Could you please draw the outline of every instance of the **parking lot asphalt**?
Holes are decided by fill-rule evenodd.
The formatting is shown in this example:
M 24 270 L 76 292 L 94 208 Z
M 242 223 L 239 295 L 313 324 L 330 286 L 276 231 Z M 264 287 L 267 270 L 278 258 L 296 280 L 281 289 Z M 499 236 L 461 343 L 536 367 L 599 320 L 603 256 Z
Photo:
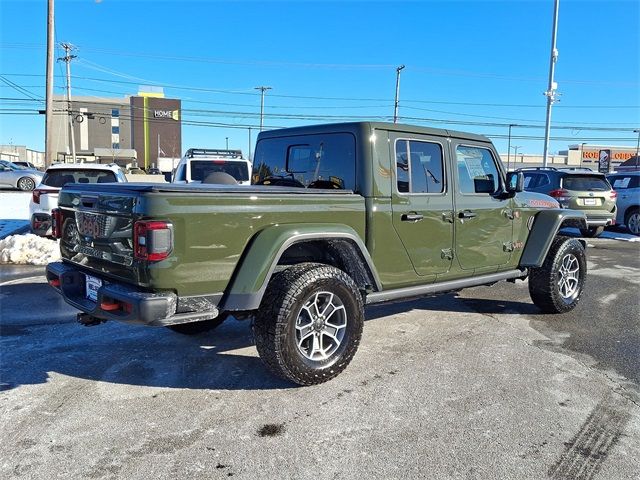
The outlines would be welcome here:
M 257 357 L 248 322 L 229 320 L 215 331 L 188 338 L 164 329 L 108 323 L 87 329 L 74 323 L 74 313 L 43 280 L 41 267 L 0 266 L 0 415 L 0 478 L 296 478 L 639 479 L 640 446 L 640 244 L 610 239 L 588 240 L 589 275 L 583 299 L 576 310 L 562 316 L 542 315 L 529 300 L 526 282 L 507 283 L 368 309 L 363 341 L 351 365 L 339 377 L 323 385 L 299 388 L 270 376 Z

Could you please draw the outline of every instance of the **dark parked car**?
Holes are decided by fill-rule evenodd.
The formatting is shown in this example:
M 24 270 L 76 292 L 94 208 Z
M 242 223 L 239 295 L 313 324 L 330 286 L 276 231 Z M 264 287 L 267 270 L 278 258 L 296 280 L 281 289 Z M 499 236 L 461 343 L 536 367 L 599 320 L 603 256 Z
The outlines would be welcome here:
M 551 167 L 521 168 L 524 176 L 524 186 L 525 190 L 549 195 L 557 200 L 562 208 L 567 208 L 584 212 L 587 218 L 587 228 L 579 229 L 584 237 L 596 237 L 602 233 L 605 226 L 614 225 L 617 211 L 616 204 L 617 194 L 603 174 L 586 169 L 574 168 L 559 169 Z

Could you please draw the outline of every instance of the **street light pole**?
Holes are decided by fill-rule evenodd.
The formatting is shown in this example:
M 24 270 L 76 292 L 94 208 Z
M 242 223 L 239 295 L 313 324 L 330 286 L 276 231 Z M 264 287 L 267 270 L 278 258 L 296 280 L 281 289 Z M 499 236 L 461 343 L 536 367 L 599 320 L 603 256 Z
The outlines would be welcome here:
M 559 5 L 559 0 L 554 0 L 554 12 L 552 34 L 551 54 L 550 59 L 549 76 L 548 89 L 544 94 L 547 98 L 545 133 L 543 157 L 543 167 L 547 167 L 547 159 L 549 146 L 549 142 L 551 118 L 551 111 L 553 103 L 556 101 L 557 95 L 557 84 L 554 80 L 555 65 L 558 57 L 558 51 L 556 47 L 557 28 Z
M 249 149 L 249 153 L 248 157 L 249 161 L 252 161 L 252 148 L 251 141 L 252 143 L 251 137 L 251 133 L 252 127 L 248 127 L 248 142 L 249 146 L 248 151 Z
M 70 132 L 70 143 L 73 163 L 76 163 L 75 136 L 73 125 L 73 115 L 71 99 L 71 84 L 70 63 L 77 56 L 69 54 L 73 48 L 74 49 L 73 45 L 66 43 L 60 44 L 65 51 L 65 56 L 58 59 L 66 63 L 67 96 L 68 110 L 68 116 Z
M 640 159 L 639 157 L 640 149 L 640 129 L 636 130 L 634 130 L 634 133 L 638 133 L 638 138 L 636 150 L 636 166 L 637 168 L 640 163 Z
M 400 80 L 400 75 L 401 71 L 405 68 L 405 65 L 401 65 L 396 68 L 396 89 L 395 93 L 394 112 L 394 116 L 393 123 L 397 123 L 398 117 L 399 98 Z
M 229 147 L 229 137 L 225 137 L 226 141 L 226 148 L 228 151 Z
M 508 137 L 508 156 L 507 171 L 509 171 L 510 163 L 510 152 L 511 148 L 510 144 L 511 140 L 511 131 L 512 127 L 516 127 L 520 125 L 514 124 L 509 124 Z
M 264 99 L 265 93 L 267 90 L 271 90 L 273 88 L 266 86 L 258 86 L 260 87 L 255 87 L 256 90 L 260 90 L 261 92 L 261 99 L 260 120 L 260 130 L 262 133 L 263 127 L 264 105 Z
M 515 149 L 514 150 L 514 165 L 517 161 L 517 152 L 519 148 L 522 148 L 522 146 L 513 146 L 509 148 Z M 509 170 L 509 167 L 508 168 Z

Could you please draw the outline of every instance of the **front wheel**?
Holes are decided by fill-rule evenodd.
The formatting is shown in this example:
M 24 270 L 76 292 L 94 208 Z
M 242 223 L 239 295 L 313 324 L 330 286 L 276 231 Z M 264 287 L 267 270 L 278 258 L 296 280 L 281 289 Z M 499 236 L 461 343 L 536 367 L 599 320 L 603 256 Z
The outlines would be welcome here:
M 335 377 L 345 369 L 355 354 L 362 335 L 364 316 L 362 296 L 352 278 L 342 271 L 334 267 L 320 264 L 307 263 L 290 267 L 274 276 L 271 280 L 253 324 L 253 329 L 258 353 L 266 365 L 274 374 L 299 385 L 310 385 L 323 383 Z
M 30 191 L 34 190 L 35 186 L 35 183 L 33 179 L 29 177 L 23 177 L 19 179 L 17 183 L 17 187 L 22 191 Z
M 629 231 L 635 235 L 640 235 L 640 211 L 637 207 L 627 213 L 625 217 L 625 225 Z
M 586 256 L 582 244 L 576 239 L 559 236 L 554 239 L 543 265 L 538 268 L 532 268 L 529 277 L 529 291 L 534 304 L 546 313 L 562 313 L 570 311 L 577 305 L 583 290 L 587 271 Z
M 580 229 L 581 236 L 587 238 L 594 238 L 599 236 L 603 233 L 604 229 L 604 226 L 599 226 L 597 227 L 590 227 L 586 229 Z

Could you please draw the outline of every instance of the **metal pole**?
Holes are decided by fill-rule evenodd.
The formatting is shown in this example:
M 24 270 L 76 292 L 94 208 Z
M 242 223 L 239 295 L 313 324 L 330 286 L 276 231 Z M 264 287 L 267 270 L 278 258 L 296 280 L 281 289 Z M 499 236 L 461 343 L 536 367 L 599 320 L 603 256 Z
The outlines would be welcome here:
M 544 94 L 547 98 L 545 133 L 543 160 L 543 167 L 547 167 L 547 160 L 549 145 L 550 128 L 551 118 L 551 112 L 552 106 L 556 99 L 557 84 L 554 81 L 555 64 L 556 64 L 558 56 L 558 51 L 556 47 L 557 28 L 559 5 L 559 0 L 554 0 L 554 12 L 552 34 L 552 38 L 550 62 L 548 89 Z
M 248 131 L 249 147 L 249 153 L 248 158 L 251 162 L 252 160 L 252 150 L 251 133 L 252 127 L 248 127 Z
M 271 90 L 273 88 L 266 86 L 261 86 L 259 87 L 255 87 L 256 90 L 260 90 L 261 92 L 261 99 L 260 120 L 260 131 L 264 130 L 263 129 L 264 104 L 264 99 L 265 93 L 267 90 Z
M 638 130 L 634 130 L 634 133 L 638 133 L 638 138 L 636 150 L 636 163 L 635 161 L 636 167 L 640 164 L 639 151 L 640 153 L 640 129 Z
M 229 147 L 229 137 L 225 137 L 226 141 L 226 148 L 228 151 Z
M 521 146 L 513 146 L 512 149 L 514 149 L 514 163 L 518 162 L 517 161 L 517 152 L 520 147 L 521 149 Z
M 510 159 L 510 151 L 511 131 L 512 125 L 510 124 L 508 128 L 508 156 L 507 171 L 509 171 Z
M 400 73 L 405 67 L 405 65 L 401 65 L 396 68 L 396 86 L 395 95 L 394 110 L 394 114 L 393 123 L 397 123 L 398 117 L 399 98 L 400 80 Z
M 76 161 L 75 142 L 73 124 L 73 116 L 71 100 L 70 65 L 71 60 L 77 56 L 69 54 L 73 47 L 71 44 L 65 43 L 60 44 L 65 51 L 65 57 L 57 59 L 66 62 L 67 95 L 68 114 L 70 133 L 70 144 L 72 155 L 72 160 L 74 164 Z
M 53 140 L 53 87 L 54 79 L 53 75 L 54 37 L 54 0 L 48 0 L 47 25 L 47 49 L 46 72 L 46 96 L 45 119 L 45 168 L 49 167 L 53 160 L 54 151 Z

